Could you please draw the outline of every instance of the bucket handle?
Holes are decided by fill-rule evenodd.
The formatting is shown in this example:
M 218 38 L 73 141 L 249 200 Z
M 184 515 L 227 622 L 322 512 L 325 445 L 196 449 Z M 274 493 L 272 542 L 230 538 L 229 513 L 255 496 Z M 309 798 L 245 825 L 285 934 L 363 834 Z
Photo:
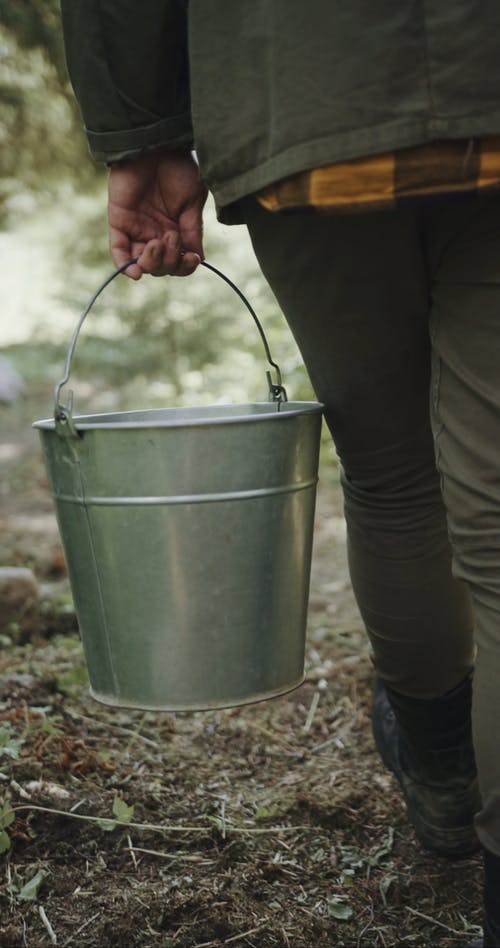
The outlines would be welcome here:
M 61 435 L 79 437 L 72 416 L 73 403 L 73 392 L 69 390 L 66 405 L 61 402 L 61 390 L 69 381 L 74 352 L 81 328 L 86 317 L 100 294 L 117 276 L 128 268 L 131 264 L 136 263 L 138 258 L 132 258 L 109 275 L 93 294 L 89 300 L 77 323 L 72 335 L 67 353 L 63 378 L 56 384 L 55 393 L 54 417 L 57 432 Z M 269 345 L 261 323 L 250 303 L 234 282 L 221 271 L 206 261 L 201 261 L 201 265 L 216 274 L 230 286 L 248 309 L 255 323 L 261 338 L 269 365 L 276 371 L 276 382 L 272 381 L 270 370 L 266 372 L 270 401 L 276 402 L 278 411 L 281 403 L 287 401 L 287 394 L 282 382 L 281 372 L 278 364 L 272 359 Z

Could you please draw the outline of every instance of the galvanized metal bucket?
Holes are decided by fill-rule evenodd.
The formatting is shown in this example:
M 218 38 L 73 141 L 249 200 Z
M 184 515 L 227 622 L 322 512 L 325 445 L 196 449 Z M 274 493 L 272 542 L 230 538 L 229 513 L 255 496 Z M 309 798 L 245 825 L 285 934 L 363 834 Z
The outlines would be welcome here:
M 322 406 L 317 402 L 287 402 L 278 365 L 272 361 L 263 331 L 250 305 L 233 284 L 255 319 L 278 382 L 273 383 L 268 371 L 270 402 L 74 415 L 71 402 L 61 404 L 61 389 L 68 381 L 79 328 L 98 295 L 123 266 L 94 294 L 75 329 L 68 354 L 65 375 L 56 388 L 54 419 L 37 420 L 67 563 L 94 698 L 109 705 L 161 710 L 203 710 L 243 704 L 278 696 L 302 682 Z

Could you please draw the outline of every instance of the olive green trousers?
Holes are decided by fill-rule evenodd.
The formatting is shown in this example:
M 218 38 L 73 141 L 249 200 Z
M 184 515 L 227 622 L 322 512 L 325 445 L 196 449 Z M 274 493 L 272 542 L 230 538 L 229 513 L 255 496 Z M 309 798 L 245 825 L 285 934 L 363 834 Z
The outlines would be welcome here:
M 257 258 L 297 340 L 317 396 L 326 406 L 326 418 L 339 455 L 348 535 L 348 552 L 353 589 L 370 638 L 377 673 L 397 691 L 423 700 L 444 694 L 461 682 L 475 665 L 473 708 L 474 739 L 483 805 L 476 824 L 482 844 L 500 856 L 500 196 L 459 198 L 389 211 L 345 215 L 271 214 L 250 197 L 244 203 L 245 217 Z

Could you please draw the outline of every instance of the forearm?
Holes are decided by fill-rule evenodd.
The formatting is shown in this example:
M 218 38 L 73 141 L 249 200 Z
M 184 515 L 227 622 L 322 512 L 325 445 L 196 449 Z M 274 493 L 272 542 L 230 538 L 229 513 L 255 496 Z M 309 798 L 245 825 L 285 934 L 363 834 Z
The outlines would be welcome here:
M 136 0 L 61 0 L 62 18 L 68 70 L 82 114 L 91 151 L 96 159 L 108 162 L 136 156 L 151 148 L 190 148 L 193 144 L 191 128 L 185 10 L 174 0 L 144 0 L 139 7 Z

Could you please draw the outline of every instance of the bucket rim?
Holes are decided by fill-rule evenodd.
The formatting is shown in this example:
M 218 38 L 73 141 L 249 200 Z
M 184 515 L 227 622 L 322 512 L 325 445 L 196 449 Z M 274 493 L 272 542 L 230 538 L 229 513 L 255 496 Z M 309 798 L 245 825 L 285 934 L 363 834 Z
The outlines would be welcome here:
M 279 410 L 276 402 L 263 401 L 238 404 L 232 404 L 168 407 L 74 415 L 72 420 L 79 430 L 121 430 L 126 429 L 199 427 L 205 424 L 216 425 L 248 423 L 313 414 L 322 414 L 324 410 L 324 403 L 312 401 L 289 401 L 280 403 Z M 32 427 L 41 430 L 55 430 L 56 425 L 54 417 L 38 420 L 32 423 Z

